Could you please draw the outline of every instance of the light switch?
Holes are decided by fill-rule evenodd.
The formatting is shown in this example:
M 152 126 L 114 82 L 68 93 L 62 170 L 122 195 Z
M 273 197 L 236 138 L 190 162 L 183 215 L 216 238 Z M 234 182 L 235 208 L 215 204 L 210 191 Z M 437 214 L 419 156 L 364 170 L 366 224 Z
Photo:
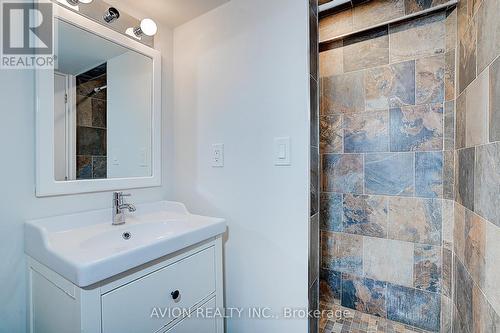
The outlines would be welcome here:
M 280 137 L 274 139 L 274 164 L 277 166 L 287 166 L 291 165 L 290 154 L 290 138 L 288 137 Z
M 212 147 L 212 158 L 211 156 L 212 162 L 212 167 L 223 167 L 224 165 L 224 145 L 222 144 L 213 144 Z

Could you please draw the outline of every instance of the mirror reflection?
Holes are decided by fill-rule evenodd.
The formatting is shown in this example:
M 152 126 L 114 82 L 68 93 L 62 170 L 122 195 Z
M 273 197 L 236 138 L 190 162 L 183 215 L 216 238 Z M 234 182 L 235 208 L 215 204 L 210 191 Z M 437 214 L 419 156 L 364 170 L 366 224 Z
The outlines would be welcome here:
M 139 177 L 151 176 L 152 134 L 152 79 L 153 63 L 151 58 L 129 49 L 61 20 L 57 20 L 56 28 L 58 33 L 57 56 L 57 67 L 54 73 L 54 176 L 57 181 Z

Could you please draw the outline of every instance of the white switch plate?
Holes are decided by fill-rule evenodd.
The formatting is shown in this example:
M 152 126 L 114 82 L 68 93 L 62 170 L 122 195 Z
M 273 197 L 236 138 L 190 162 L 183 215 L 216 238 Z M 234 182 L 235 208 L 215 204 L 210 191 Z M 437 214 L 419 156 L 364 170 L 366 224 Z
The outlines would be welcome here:
M 290 137 L 279 137 L 274 139 L 274 164 L 277 166 L 287 166 L 291 165 L 290 152 Z
M 224 144 L 213 144 L 212 147 L 212 153 L 211 157 L 212 161 L 212 167 L 223 167 L 224 165 Z

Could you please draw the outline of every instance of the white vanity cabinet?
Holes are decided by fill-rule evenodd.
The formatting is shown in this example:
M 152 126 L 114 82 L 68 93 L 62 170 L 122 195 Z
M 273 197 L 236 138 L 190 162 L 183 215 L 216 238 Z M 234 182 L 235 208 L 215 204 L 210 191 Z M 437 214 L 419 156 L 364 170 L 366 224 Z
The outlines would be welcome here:
M 169 332 L 182 333 L 187 332 L 224 333 L 223 319 L 214 315 L 214 309 L 223 309 L 222 242 L 220 235 L 102 281 L 82 289 L 28 255 L 29 311 L 29 333 L 70 333 L 74 332 L 99 333 L 140 333 L 153 332 L 164 333 Z

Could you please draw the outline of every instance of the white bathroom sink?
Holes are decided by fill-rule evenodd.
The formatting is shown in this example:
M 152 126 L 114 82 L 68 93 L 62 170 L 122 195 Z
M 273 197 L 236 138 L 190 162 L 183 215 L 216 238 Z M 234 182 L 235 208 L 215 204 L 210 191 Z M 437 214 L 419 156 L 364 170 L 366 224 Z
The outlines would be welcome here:
M 92 211 L 69 215 L 59 216 L 29 221 L 25 225 L 25 253 L 80 287 L 88 286 L 148 262 L 221 234 L 225 232 L 226 226 L 224 219 L 207 217 L 190 214 L 182 203 L 162 201 L 154 203 L 137 205 L 137 212 L 128 214 L 126 224 L 114 227 L 111 222 L 111 209 Z

